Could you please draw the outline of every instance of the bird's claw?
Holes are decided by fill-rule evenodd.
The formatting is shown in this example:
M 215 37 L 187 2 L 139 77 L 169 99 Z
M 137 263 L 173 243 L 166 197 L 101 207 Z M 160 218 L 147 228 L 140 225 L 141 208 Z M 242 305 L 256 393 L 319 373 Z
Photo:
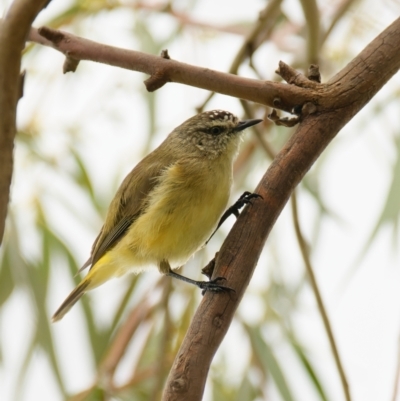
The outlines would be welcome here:
M 202 295 L 203 295 L 207 292 L 205 291 L 220 292 L 224 292 L 231 291 L 236 292 L 235 290 L 229 287 L 227 287 L 223 286 L 217 283 L 222 280 L 226 281 L 226 277 L 216 277 L 216 278 L 209 281 L 205 281 L 200 284 L 199 286 L 202 290 Z
M 248 192 L 250 191 L 245 191 L 239 198 L 237 202 L 232 206 L 235 207 L 237 212 L 240 209 L 244 206 L 248 204 L 253 205 L 252 201 L 251 200 L 256 198 L 260 198 L 263 199 L 263 198 L 260 194 L 254 193 Z

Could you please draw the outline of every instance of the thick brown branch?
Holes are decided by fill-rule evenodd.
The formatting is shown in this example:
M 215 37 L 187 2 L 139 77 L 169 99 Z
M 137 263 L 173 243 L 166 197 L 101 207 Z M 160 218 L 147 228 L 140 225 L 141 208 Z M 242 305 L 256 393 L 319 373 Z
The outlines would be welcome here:
M 178 353 L 166 384 L 163 400 L 201 400 L 207 375 L 212 359 L 227 331 L 236 309 L 250 280 L 268 235 L 292 192 L 321 153 L 339 131 L 376 93 L 400 67 L 400 18 L 389 27 L 380 35 L 340 73 L 332 81 L 335 87 L 347 88 L 346 93 L 342 93 L 341 103 L 335 98 L 331 100 L 330 110 L 324 113 L 311 114 L 302 121 L 297 130 L 275 159 L 259 184 L 256 190 L 263 198 L 255 200 L 252 206 L 245 208 L 226 239 L 217 257 L 214 277 L 222 276 L 227 278 L 227 285 L 236 290 L 235 294 L 218 294 L 206 293 L 194 317 L 193 321 Z M 334 109 L 339 103 L 343 106 Z
M 13 146 L 16 129 L 16 108 L 19 97 L 22 95 L 22 86 L 23 82 L 20 76 L 21 53 L 24 47 L 26 38 L 30 29 L 32 23 L 36 16 L 49 0 L 16 0 L 11 6 L 6 15 L 0 24 L 0 109 L 1 113 L 0 124 L 0 244 L 3 237 L 9 197 L 9 193 L 12 175 L 13 165 Z

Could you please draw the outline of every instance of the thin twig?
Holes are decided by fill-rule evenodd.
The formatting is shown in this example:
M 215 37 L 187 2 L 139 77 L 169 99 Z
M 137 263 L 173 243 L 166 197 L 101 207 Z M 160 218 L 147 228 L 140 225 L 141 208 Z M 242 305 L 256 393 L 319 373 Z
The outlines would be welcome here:
M 238 51 L 234 59 L 228 72 L 231 74 L 237 74 L 240 66 L 247 58 L 251 58 L 253 54 L 258 48 L 270 35 L 276 23 L 280 10 L 280 6 L 283 0 L 273 0 L 268 2 L 266 6 L 259 14 L 258 20 L 254 24 L 252 30 L 249 32 Z M 207 104 L 212 98 L 216 92 L 211 92 L 203 102 L 203 103 L 195 109 L 199 112 L 202 112 Z M 264 32 L 262 40 L 259 39 Z
M 202 21 L 194 18 L 189 14 L 177 11 L 173 8 L 170 2 L 166 3 L 153 4 L 144 2 L 135 2 L 133 3 L 127 3 L 123 5 L 126 7 L 130 7 L 135 10 L 143 10 L 164 13 L 174 18 L 182 25 L 204 29 L 211 30 L 219 32 L 240 35 L 246 35 L 246 28 L 239 24 L 235 25 L 217 25 Z
M 342 1 L 335 13 L 327 30 L 322 34 L 320 43 L 321 47 L 322 45 L 327 39 L 337 24 L 346 13 L 354 2 L 356 0 L 345 0 L 343 1 Z
M 263 127 L 255 126 L 253 126 L 253 130 L 252 130 L 255 134 L 262 148 L 271 160 L 275 157 L 276 153 L 272 148 L 271 146 L 266 140 L 262 132 L 263 131 Z M 240 99 L 241 103 L 242 106 L 247 116 L 247 118 L 251 119 L 255 118 L 254 114 L 249 105 L 247 101 Z
M 307 62 L 313 64 L 319 62 L 318 59 L 320 47 L 320 15 L 318 7 L 316 0 L 301 0 L 300 2 L 302 6 L 304 15 L 306 20 L 307 36 Z
M 112 383 L 114 373 L 130 342 L 134 334 L 139 326 L 143 321 L 151 312 L 154 305 L 151 305 L 147 297 L 142 300 L 140 304 L 131 311 L 128 317 L 118 330 L 118 331 L 115 337 L 99 367 L 99 376 L 101 382 Z
M 151 378 L 154 378 L 157 371 L 157 362 L 156 364 L 146 368 L 139 372 L 134 372 L 134 373 L 130 379 L 125 383 L 121 385 L 114 388 L 114 394 L 118 394 L 130 389 L 142 382 Z M 165 363 L 170 365 L 172 362 L 171 358 L 165 360 Z
M 291 198 L 292 211 L 294 224 L 296 235 L 309 278 L 312 289 L 314 293 L 323 322 L 333 354 L 334 358 L 339 374 L 346 400 L 351 401 L 351 397 L 347 378 L 343 367 L 330 322 L 317 282 L 309 256 L 308 248 L 300 228 L 296 195 L 296 191 L 293 191 Z

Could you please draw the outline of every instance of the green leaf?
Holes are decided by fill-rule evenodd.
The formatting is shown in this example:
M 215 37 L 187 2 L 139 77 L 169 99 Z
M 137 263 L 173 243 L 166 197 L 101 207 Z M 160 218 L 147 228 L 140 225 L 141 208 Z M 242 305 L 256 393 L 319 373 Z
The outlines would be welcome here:
M 324 388 L 316 372 L 306 354 L 303 348 L 292 335 L 289 335 L 289 341 L 305 370 L 307 373 L 310 380 L 314 386 L 322 401 L 329 401 L 329 400 L 324 390 Z
M 70 152 L 74 159 L 76 167 L 76 171 L 74 173 L 74 182 L 78 184 L 89 196 L 92 204 L 101 215 L 103 211 L 103 208 L 101 204 L 99 204 L 98 200 L 95 194 L 90 177 L 83 160 L 79 154 L 74 148 L 70 148 Z
M 227 384 L 220 375 L 213 375 L 212 386 L 212 395 L 213 393 L 212 399 L 215 400 L 233 400 L 235 396 L 236 392 L 236 389 L 231 386 L 227 385 Z
M 395 163 L 393 167 L 393 174 L 391 183 L 385 204 L 372 232 L 358 256 L 347 276 L 350 277 L 354 274 L 361 262 L 368 252 L 368 249 L 371 245 L 379 231 L 387 224 L 392 225 L 393 231 L 393 243 L 395 244 L 397 236 L 397 230 L 400 214 L 400 136 L 395 138 L 395 143 L 397 154 Z
M 7 221 L 7 228 L 2 248 L 2 252 L 0 264 L 0 309 L 7 300 L 15 288 L 21 285 L 25 285 L 26 281 L 24 272 L 27 270 L 25 260 L 21 255 L 20 243 L 18 235 L 18 231 L 13 214 L 10 210 Z
M 400 137 L 397 137 L 395 140 L 397 155 L 396 161 L 393 170 L 392 181 L 389 190 L 385 205 L 378 220 L 374 229 L 371 234 L 370 238 L 367 242 L 366 247 L 368 247 L 375 237 L 377 233 L 386 223 L 392 223 L 394 231 L 396 231 L 399 219 L 400 213 L 400 192 L 399 188 L 400 184 Z
M 244 376 L 239 388 L 236 392 L 236 396 L 232 400 L 238 401 L 249 400 L 253 400 L 257 398 L 258 397 L 262 398 L 262 394 L 260 389 L 259 388 L 255 388 L 251 382 L 250 381 L 247 374 Z
M 107 333 L 108 336 L 110 337 L 112 333 L 116 328 L 121 319 L 122 316 L 134 291 L 138 282 L 139 278 L 139 275 L 130 275 L 130 279 L 131 281 L 119 306 L 112 322 Z
M 294 401 L 292 394 L 282 369 L 271 348 L 262 336 L 259 327 L 252 327 L 244 324 L 244 328 L 248 331 L 251 343 L 256 355 L 255 355 L 260 361 L 263 368 L 266 373 L 270 373 L 279 392 L 285 401 Z
M 7 300 L 13 291 L 14 289 L 14 283 L 13 278 L 11 272 L 12 264 L 13 266 L 12 260 L 14 255 L 16 255 L 10 248 L 9 244 L 6 244 L 4 250 L 0 266 L 0 308 Z

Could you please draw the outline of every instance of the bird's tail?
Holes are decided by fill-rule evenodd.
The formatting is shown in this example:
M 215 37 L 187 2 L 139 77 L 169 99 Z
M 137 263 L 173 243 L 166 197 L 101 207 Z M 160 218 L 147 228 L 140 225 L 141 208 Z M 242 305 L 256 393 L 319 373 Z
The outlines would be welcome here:
M 97 287 L 112 278 L 122 274 L 118 270 L 118 260 L 110 256 L 110 252 L 107 252 L 90 270 L 86 276 L 81 282 L 70 294 L 54 314 L 52 318 L 52 322 L 55 322 L 61 319 L 84 294 L 84 293 Z M 123 269 L 122 272 L 126 272 Z
M 85 278 L 69 295 L 57 310 L 54 314 L 52 318 L 52 323 L 60 320 L 84 294 L 89 288 L 88 288 L 90 281 Z

